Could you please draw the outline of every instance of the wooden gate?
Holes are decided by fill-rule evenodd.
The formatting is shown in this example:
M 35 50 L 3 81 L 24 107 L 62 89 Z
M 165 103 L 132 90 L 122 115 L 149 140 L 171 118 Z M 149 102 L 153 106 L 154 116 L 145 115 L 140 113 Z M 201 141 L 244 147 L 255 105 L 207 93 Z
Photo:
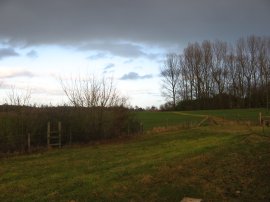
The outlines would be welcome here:
M 53 123 L 52 125 L 51 122 L 48 122 L 47 125 L 47 144 L 48 148 L 50 148 L 54 146 L 61 148 L 61 140 L 62 126 L 60 121 L 59 121 L 56 126 L 53 127 Z

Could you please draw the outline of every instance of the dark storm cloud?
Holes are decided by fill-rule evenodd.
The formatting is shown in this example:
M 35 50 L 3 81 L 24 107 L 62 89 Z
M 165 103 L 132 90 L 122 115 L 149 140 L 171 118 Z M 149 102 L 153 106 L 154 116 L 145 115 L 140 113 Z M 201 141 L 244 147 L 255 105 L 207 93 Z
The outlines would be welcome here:
M 89 1 L 83 0 L 48 0 L 44 1 L 40 0 L 2 0 L 0 3 L 0 40 L 5 41 L 15 45 L 30 45 L 49 44 L 72 45 L 80 47 L 86 44 L 92 45 L 97 41 L 105 42 L 104 45 L 89 46 L 90 49 L 100 50 L 123 56 L 130 56 L 137 57 L 145 54 L 141 49 L 133 44 L 147 44 L 165 47 L 177 44 L 185 44 L 189 41 L 208 39 L 213 39 L 234 40 L 240 37 L 252 34 L 259 35 L 270 35 L 270 29 L 269 23 L 270 15 L 270 0 L 264 0 L 166 0 L 138 0 L 134 1 L 120 0 L 93 0 Z M 126 41 L 132 43 L 120 44 L 114 43 L 117 41 Z
M 0 48 L 0 60 L 4 58 L 9 57 L 19 56 L 19 55 L 14 49 L 10 48 Z
M 124 74 L 120 79 L 121 80 L 132 80 L 145 79 L 149 79 L 153 77 L 151 74 L 148 74 L 140 76 L 138 73 L 134 72 L 129 72 L 128 74 Z

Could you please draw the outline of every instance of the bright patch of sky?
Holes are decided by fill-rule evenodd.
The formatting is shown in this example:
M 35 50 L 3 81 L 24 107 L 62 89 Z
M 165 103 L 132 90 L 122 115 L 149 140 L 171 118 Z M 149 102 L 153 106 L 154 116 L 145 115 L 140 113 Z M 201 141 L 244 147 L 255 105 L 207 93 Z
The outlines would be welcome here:
M 129 102 L 133 107 L 135 105 L 144 107 L 153 105 L 158 106 L 165 101 L 160 97 L 159 72 L 160 65 L 156 59 L 161 58 L 163 53 L 159 48 L 144 50 L 150 52 L 149 56 L 132 58 L 130 59 L 125 57 L 117 56 L 101 51 L 80 51 L 71 47 L 49 46 L 37 46 L 39 47 L 24 48 L 13 50 L 19 55 L 2 58 L 0 64 L 0 79 L 2 82 L 2 90 L 0 91 L 3 104 L 8 93 L 12 87 L 22 91 L 31 89 L 31 103 L 46 104 L 63 104 L 68 102 L 61 88 L 60 79 L 67 79 L 94 75 L 100 77 L 104 76 L 113 77 L 115 83 L 121 94 L 129 98 Z M 132 75 L 133 73 L 137 77 L 128 77 L 121 79 L 126 75 Z

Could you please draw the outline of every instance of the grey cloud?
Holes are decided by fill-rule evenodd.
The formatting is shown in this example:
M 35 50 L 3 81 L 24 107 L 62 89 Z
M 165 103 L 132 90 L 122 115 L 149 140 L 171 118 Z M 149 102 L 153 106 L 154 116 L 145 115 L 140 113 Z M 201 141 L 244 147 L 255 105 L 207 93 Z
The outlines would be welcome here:
M 92 60 L 96 60 L 104 58 L 108 57 L 107 56 L 107 54 L 99 52 L 99 53 L 92 55 L 86 58 Z
M 107 64 L 104 69 L 105 70 L 111 69 L 116 66 L 112 63 L 109 64 Z
M 270 35 L 270 29 L 269 23 L 270 15 L 270 0 L 228 0 L 224 1 L 210 0 L 166 0 L 138 0 L 134 1 L 118 0 L 93 0 L 89 1 L 81 0 L 48 0 L 44 1 L 28 0 L 12 0 L 10 1 L 1 1 L 0 10 L 0 40 L 4 41 L 8 41 L 13 44 L 36 45 L 47 44 L 73 45 L 78 47 L 84 43 L 92 43 L 96 41 L 105 41 L 103 48 L 101 47 L 94 47 L 99 50 L 105 49 L 105 45 L 109 44 L 113 41 L 128 41 L 141 44 L 154 44 L 163 47 L 167 47 L 176 44 L 186 45 L 190 41 L 208 39 L 234 40 L 240 37 L 252 34 L 259 35 Z M 111 47 L 122 56 L 132 55 L 136 57 L 142 53 L 141 49 L 134 47 L 130 50 L 126 49 L 126 44 L 119 47 Z
M 107 64 L 103 69 L 103 71 L 104 69 L 103 74 L 112 73 L 114 72 L 113 67 L 115 67 L 115 64 L 111 63 Z
M 105 56 L 109 54 L 111 55 L 128 58 L 132 58 L 145 57 L 150 59 L 154 59 L 160 57 L 160 54 L 150 53 L 146 53 L 148 52 L 142 49 L 146 49 L 141 45 L 135 44 L 131 42 L 92 42 L 94 43 L 89 43 L 80 47 L 79 50 L 92 50 L 100 52 L 94 56 L 90 56 L 89 59 L 98 59 Z
M 34 50 L 32 50 L 26 54 L 27 57 L 32 58 L 34 59 L 38 57 L 38 53 Z
M 35 76 L 32 72 L 26 71 L 18 71 L 16 72 L 11 73 L 4 75 L 0 75 L 1 80 L 2 79 L 5 79 L 19 77 L 26 77 L 30 78 Z
M 19 54 L 17 52 L 16 53 L 14 49 L 10 48 L 0 48 L 0 60 L 4 58 L 9 57 L 19 56 Z
M 134 95 L 147 95 L 158 96 L 159 98 L 160 94 L 159 92 L 153 92 L 153 90 L 150 90 L 146 89 L 144 90 L 133 90 L 129 92 L 132 93 Z
M 80 50 L 90 50 L 101 51 L 104 55 L 105 53 L 109 54 L 122 57 L 127 57 L 136 58 L 142 56 L 146 56 L 148 55 L 141 50 L 143 48 L 138 45 L 133 45 L 135 44 L 124 42 L 126 43 L 120 42 L 94 42 L 80 47 Z
M 138 73 L 134 72 L 129 72 L 128 74 L 124 74 L 120 79 L 121 80 L 132 80 L 145 79 L 149 79 L 153 77 L 151 74 L 148 74 L 140 76 Z
M 129 59 L 123 62 L 125 64 L 129 64 L 133 62 L 133 59 Z

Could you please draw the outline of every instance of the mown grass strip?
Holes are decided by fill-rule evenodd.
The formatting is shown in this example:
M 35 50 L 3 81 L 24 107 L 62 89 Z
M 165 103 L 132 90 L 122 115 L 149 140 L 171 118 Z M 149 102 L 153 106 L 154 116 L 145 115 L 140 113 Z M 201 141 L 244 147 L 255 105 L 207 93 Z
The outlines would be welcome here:
M 128 201 L 178 201 L 185 196 L 201 197 L 207 201 L 220 201 L 224 200 L 231 201 L 254 201 L 258 198 L 262 201 L 269 198 L 270 189 L 268 184 L 270 177 L 266 171 L 270 161 L 270 141 L 268 137 L 257 135 L 257 129 L 251 134 L 250 130 L 243 127 L 228 128 L 218 126 L 214 127 L 206 127 L 187 130 L 145 135 L 126 142 L 111 144 L 104 144 L 87 147 L 55 150 L 41 154 L 37 154 L 0 159 L 0 201 L 7 201 Z M 254 188 L 260 195 L 253 193 Z M 241 195 L 235 194 L 239 190 Z

